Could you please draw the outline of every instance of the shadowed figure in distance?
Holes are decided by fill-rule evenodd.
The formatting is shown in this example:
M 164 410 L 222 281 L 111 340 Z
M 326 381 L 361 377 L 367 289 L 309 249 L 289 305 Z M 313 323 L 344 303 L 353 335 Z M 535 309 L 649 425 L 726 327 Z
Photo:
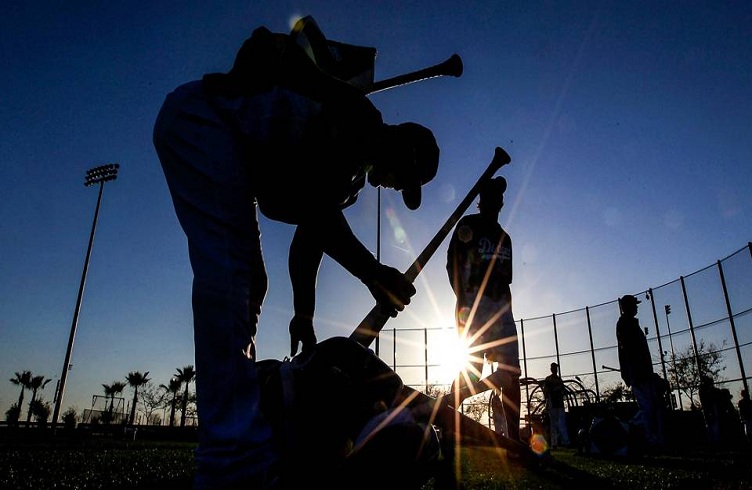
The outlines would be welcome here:
M 481 187 L 478 204 L 478 213 L 465 216 L 458 221 L 448 246 L 446 267 L 450 282 L 456 298 L 455 315 L 459 335 L 470 347 L 470 357 L 468 368 L 459 373 L 445 399 L 451 406 L 458 407 L 465 398 L 487 389 L 500 390 L 508 438 L 519 442 L 520 396 L 520 373 L 517 331 L 512 311 L 511 285 L 512 281 L 512 240 L 499 223 L 499 215 L 503 205 L 507 183 L 504 177 L 498 176 L 487 181 Z M 496 367 L 495 371 L 478 385 L 485 361 Z
M 742 389 L 740 393 L 740 398 L 737 403 L 738 410 L 745 438 L 748 445 L 752 444 L 752 399 L 750 399 L 748 390 Z
M 550 443 L 551 447 L 555 448 L 559 446 L 569 446 L 570 442 L 565 415 L 565 404 L 566 388 L 562 379 L 559 374 L 559 368 L 558 363 L 554 362 L 550 364 L 550 373 L 544 380 L 542 388 L 544 394 L 546 410 L 548 414 L 550 427 Z
M 374 60 L 376 50 L 327 41 L 311 17 L 305 17 L 288 33 L 276 33 L 259 26 L 240 48 L 228 73 L 211 73 L 180 86 L 167 95 L 154 124 L 153 140 L 180 224 L 186 236 L 193 275 L 192 295 L 199 444 L 196 453 L 195 489 L 269 488 L 280 455 L 268 422 L 261 414 L 255 336 L 268 281 L 261 245 L 258 211 L 270 219 L 296 226 L 288 254 L 294 313 L 289 328 L 292 355 L 313 349 L 317 342 L 313 324 L 316 278 L 323 255 L 327 254 L 367 287 L 379 305 L 393 317 L 408 304 L 416 289 L 399 270 L 380 263 L 353 233 L 342 211 L 354 203 L 365 183 L 401 191 L 407 208 L 416 209 L 421 203 L 421 186 L 433 179 L 438 169 L 439 148 L 430 129 L 414 123 L 388 124 L 355 81 Z
M 662 449 L 664 445 L 663 426 L 664 401 L 660 383 L 662 379 L 654 372 L 652 360 L 646 336 L 636 317 L 640 301 L 634 295 L 624 295 L 618 300 L 621 313 L 616 325 L 616 332 L 620 370 L 621 377 L 627 387 L 631 388 L 639 409 L 631 423 L 642 429 L 649 450 L 653 451 Z

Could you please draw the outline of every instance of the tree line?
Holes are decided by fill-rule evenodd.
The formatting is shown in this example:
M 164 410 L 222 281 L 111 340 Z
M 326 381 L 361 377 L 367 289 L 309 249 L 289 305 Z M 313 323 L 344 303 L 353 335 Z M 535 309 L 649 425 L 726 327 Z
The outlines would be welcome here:
M 129 414 L 122 422 L 133 427 L 136 422 L 137 409 L 140 403 L 147 423 L 162 423 L 155 414 L 157 410 L 170 408 L 169 426 L 176 426 L 176 412 L 180 411 L 180 426 L 185 427 L 190 412 L 195 404 L 195 393 L 191 393 L 190 386 L 195 381 L 196 371 L 192 364 L 177 369 L 167 384 L 154 385 L 149 377 L 149 372 L 131 371 L 124 377 L 124 381 L 116 380 L 109 384 L 101 384 L 105 399 L 105 408 L 96 422 L 111 423 L 116 419 L 115 408 L 116 397 L 124 392 L 128 386 L 133 390 Z M 29 428 L 34 420 L 38 426 L 46 427 L 52 412 L 50 403 L 44 400 L 41 393 L 51 380 L 43 375 L 35 375 L 29 370 L 14 373 L 9 381 L 20 388 L 19 397 L 5 413 L 5 419 L 9 426 L 20 426 L 22 421 L 22 411 L 26 409 L 25 426 Z M 80 417 L 75 408 L 69 407 L 62 415 L 63 426 L 75 426 Z M 25 396 L 27 391 L 32 393 L 28 403 L 24 405 Z

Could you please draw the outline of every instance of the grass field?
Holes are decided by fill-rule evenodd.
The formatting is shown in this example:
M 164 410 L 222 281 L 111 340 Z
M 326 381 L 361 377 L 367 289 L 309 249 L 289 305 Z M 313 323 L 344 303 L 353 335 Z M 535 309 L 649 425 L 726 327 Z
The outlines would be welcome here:
M 571 449 L 554 450 L 551 455 L 553 462 L 532 472 L 519 464 L 504 464 L 504 460 L 493 448 L 469 448 L 463 453 L 468 459 L 469 471 L 462 476 L 466 489 L 525 489 L 529 488 L 546 489 L 574 488 L 585 489 L 638 489 L 642 490 L 673 489 L 713 489 L 717 490 L 752 489 L 752 453 L 700 453 L 676 455 L 670 454 L 632 459 L 614 457 L 608 458 L 581 454 Z
M 463 490 L 591 488 L 638 489 L 642 490 L 695 488 L 723 490 L 752 488 L 752 452 L 702 452 L 655 456 L 637 459 L 605 458 L 582 454 L 570 449 L 553 450 L 547 463 L 530 466 L 508 457 L 503 449 L 477 448 L 464 448 L 460 454 L 460 471 Z M 51 440 L 30 440 L 17 438 L 0 438 L 0 488 L 9 490 L 34 489 L 145 489 L 149 488 L 190 490 L 193 470 L 193 452 L 195 442 L 133 441 L 110 437 L 91 437 L 83 439 Z M 433 489 L 430 481 L 425 490 Z

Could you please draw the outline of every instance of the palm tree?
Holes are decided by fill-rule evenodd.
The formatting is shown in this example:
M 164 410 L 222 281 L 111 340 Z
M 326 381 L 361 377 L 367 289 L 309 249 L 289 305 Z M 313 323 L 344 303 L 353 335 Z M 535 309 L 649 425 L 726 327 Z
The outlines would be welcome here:
M 106 396 L 110 397 L 110 402 L 108 412 L 108 423 L 111 423 L 113 418 L 114 402 L 115 395 L 122 393 L 126 386 L 126 384 L 118 381 L 114 381 L 111 385 L 102 384 L 103 389 Z
M 21 386 L 21 390 L 19 396 L 17 404 L 19 419 L 23 402 L 24 397 L 24 393 L 26 389 L 30 389 L 31 381 L 33 376 L 31 371 L 26 370 L 21 373 L 15 372 L 15 378 L 11 378 L 10 380 L 13 384 Z
M 142 373 L 138 372 L 130 372 L 126 377 L 128 385 L 134 388 L 134 394 L 129 421 L 129 425 L 133 426 L 135 418 L 136 407 L 138 400 L 138 390 L 140 386 L 144 385 L 150 381 L 148 377 L 149 372 Z
M 177 404 L 177 397 L 180 390 L 182 386 L 182 381 L 176 377 L 172 377 L 168 385 L 160 384 L 160 387 L 166 390 L 167 392 L 172 393 L 172 398 L 170 402 L 171 407 L 170 418 L 170 427 L 174 426 L 175 412 Z
M 42 375 L 38 376 L 34 376 L 31 381 L 29 388 L 32 392 L 32 396 L 31 400 L 29 404 L 29 409 L 27 415 L 26 426 L 29 427 L 30 425 L 32 413 L 33 412 L 32 408 L 34 404 L 38 390 L 43 390 L 46 385 L 51 381 L 51 379 L 47 379 Z
M 177 370 L 176 378 L 186 385 L 185 386 L 182 400 L 181 411 L 182 411 L 181 418 L 181 422 L 180 426 L 184 428 L 186 421 L 187 407 L 189 399 L 189 385 L 196 378 L 196 373 L 193 365 L 189 365 Z

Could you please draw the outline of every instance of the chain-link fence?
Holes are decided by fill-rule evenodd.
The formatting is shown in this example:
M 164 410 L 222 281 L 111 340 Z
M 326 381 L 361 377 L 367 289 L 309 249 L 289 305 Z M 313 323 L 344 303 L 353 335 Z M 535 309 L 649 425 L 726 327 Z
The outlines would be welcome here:
M 702 371 L 704 359 L 716 358 L 716 383 L 730 392 L 737 401 L 740 391 L 749 387 L 747 370 L 752 354 L 752 241 L 733 254 L 687 276 L 682 276 L 671 282 L 639 292 L 624 291 L 641 299 L 637 317 L 646 330 L 656 372 L 671 382 L 672 402 L 676 410 L 688 410 L 696 404 L 697 387 L 670 374 L 678 359 L 693 362 Z M 602 395 L 621 384 L 615 327 L 620 314 L 617 297 L 613 301 L 576 310 L 517 321 L 523 382 L 523 416 L 530 411 L 536 382 L 548 375 L 550 362 L 558 362 L 562 378 L 576 384 L 583 397 L 597 402 Z M 438 373 L 446 361 L 440 357 L 444 351 L 433 347 L 456 340 L 456 331 L 447 329 L 384 329 L 379 337 L 379 356 L 396 370 L 406 383 L 419 390 L 429 392 L 436 390 Z M 412 364 L 399 363 L 401 350 L 410 350 L 412 359 L 417 349 L 423 352 L 422 363 Z

